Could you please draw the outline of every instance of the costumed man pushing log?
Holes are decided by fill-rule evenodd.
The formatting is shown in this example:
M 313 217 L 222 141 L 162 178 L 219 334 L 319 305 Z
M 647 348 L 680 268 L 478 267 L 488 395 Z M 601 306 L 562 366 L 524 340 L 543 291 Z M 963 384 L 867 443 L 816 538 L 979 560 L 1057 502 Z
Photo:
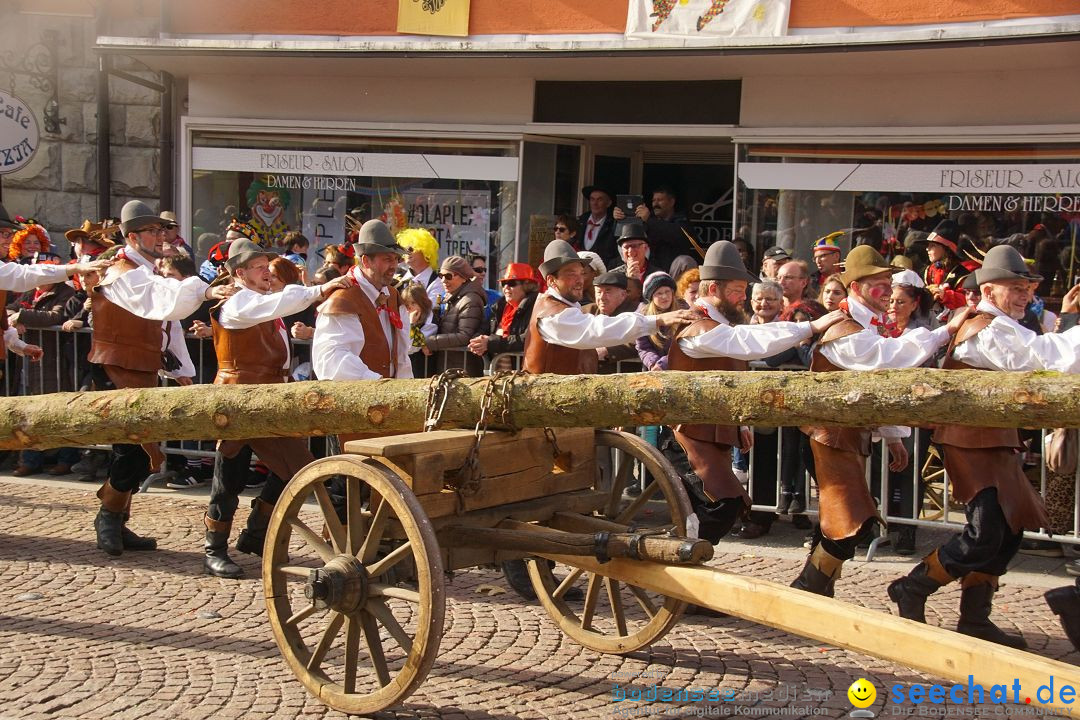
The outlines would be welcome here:
M 238 291 L 210 311 L 210 317 L 218 368 L 213 384 L 271 384 L 287 382 L 290 365 L 290 341 L 282 318 L 295 314 L 347 283 L 345 278 L 338 278 L 321 286 L 286 285 L 280 292 L 271 293 L 269 261 L 278 255 L 263 250 L 249 239 L 236 239 L 230 243 L 224 269 Z M 226 578 L 239 578 L 244 571 L 227 556 L 228 540 L 239 497 L 245 486 L 250 455 L 240 451 L 247 445 L 272 472 L 258 497 L 252 500 L 252 510 L 236 544 L 237 551 L 261 556 L 270 514 L 285 485 L 298 470 L 314 460 L 304 438 L 275 437 L 220 441 L 208 508 L 203 520 L 206 527 L 204 569 L 209 574 Z
M 727 240 L 710 245 L 700 269 L 701 281 L 697 307 L 704 315 L 678 332 L 668 354 L 668 370 L 697 371 L 711 370 L 740 371 L 749 370 L 748 361 L 772 356 L 795 346 L 845 318 L 841 311 L 834 311 L 812 322 L 776 322 L 754 325 L 744 324 L 743 305 L 748 284 L 758 280 L 745 269 L 737 247 Z M 702 493 L 688 483 L 688 490 L 699 524 L 699 536 L 715 544 L 728 532 L 740 514 L 751 506 L 751 499 L 732 470 L 732 447 L 739 446 L 745 453 L 750 450 L 753 435 L 749 428 L 717 424 L 682 424 L 672 428 L 675 437 L 686 453 L 691 469 L 702 482 Z
M 91 296 L 94 329 L 89 362 L 99 364 L 116 389 L 156 387 L 166 357 L 187 356 L 186 344 L 172 342 L 162 323 L 187 318 L 207 299 L 226 299 L 234 290 L 226 287 L 211 288 L 197 276 L 180 281 L 155 274 L 154 261 L 163 256 L 162 248 L 165 231 L 161 218 L 142 202 L 130 201 L 121 208 L 121 229 L 127 241 Z M 113 444 L 107 481 L 97 493 L 102 505 L 94 521 L 98 548 L 110 555 L 120 555 L 125 550 L 156 550 L 155 539 L 140 537 L 125 527 L 130 514 L 131 495 L 149 475 L 151 462 L 148 452 L 138 444 Z M 191 378 L 176 378 L 182 384 L 191 384 Z
M 891 331 L 886 318 L 894 269 L 873 247 L 862 245 L 849 252 L 842 279 L 850 291 L 844 305 L 849 318 L 829 328 L 817 344 L 811 362 L 811 371 L 896 369 L 918 367 L 935 354 L 956 332 L 968 314 L 967 310 L 962 311 L 945 326 L 932 331 L 924 328 L 912 329 L 900 336 Z M 866 482 L 866 461 L 870 452 L 871 428 L 805 427 L 814 457 L 819 495 L 819 522 L 815 529 L 808 560 L 791 586 L 831 597 L 843 563 L 853 557 L 858 543 L 879 520 L 875 503 Z M 907 451 L 900 440 L 906 428 L 882 428 L 877 430 L 886 442 L 890 456 L 890 470 L 901 471 L 908 463 Z
M 926 597 L 958 577 L 962 588 L 957 632 L 1017 648 L 1026 648 L 1024 638 L 1003 632 L 989 618 L 999 579 L 1019 549 L 1023 531 L 1049 526 L 1045 506 L 1022 471 L 1022 447 L 1017 429 L 938 425 L 932 438 L 943 448 L 944 463 L 955 499 L 966 504 L 966 524 L 963 530 L 922 560 L 907 576 L 891 583 L 887 591 L 903 617 L 924 622 Z M 1010 246 L 1000 245 L 989 250 L 974 277 L 982 296 L 975 313 L 962 324 L 943 362 L 943 369 L 975 369 L 1007 371 L 1051 370 L 1067 373 L 1080 372 L 1080 327 L 1061 332 L 1038 335 L 1019 324 L 1042 277 L 1032 274 L 1020 253 Z M 1080 299 L 1080 288 L 1072 288 L 1063 301 L 1063 313 L 1076 313 Z
M 589 261 L 579 256 L 570 244 L 560 239 L 547 244 L 539 270 L 549 288 L 537 298 L 525 343 L 525 371 L 531 374 L 549 373 L 566 375 L 595 374 L 598 368 L 597 349 L 634 342 L 640 336 L 655 333 L 657 328 L 691 321 L 697 318 L 693 311 L 681 310 L 650 316 L 629 312 L 613 316 L 586 314 L 580 304 L 584 294 L 585 269 Z M 535 594 L 522 559 L 503 563 L 504 572 L 511 587 L 526 599 L 535 599 Z M 568 592 L 565 599 L 576 598 Z

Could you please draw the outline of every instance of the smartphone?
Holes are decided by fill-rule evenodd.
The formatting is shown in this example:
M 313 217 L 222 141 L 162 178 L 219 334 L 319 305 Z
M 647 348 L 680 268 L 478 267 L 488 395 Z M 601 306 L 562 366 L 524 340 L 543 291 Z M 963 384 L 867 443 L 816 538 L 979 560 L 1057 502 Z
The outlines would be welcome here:
M 640 195 L 625 195 L 621 194 L 617 196 L 617 206 L 620 207 L 627 216 L 633 216 L 638 206 L 643 204 L 643 197 Z

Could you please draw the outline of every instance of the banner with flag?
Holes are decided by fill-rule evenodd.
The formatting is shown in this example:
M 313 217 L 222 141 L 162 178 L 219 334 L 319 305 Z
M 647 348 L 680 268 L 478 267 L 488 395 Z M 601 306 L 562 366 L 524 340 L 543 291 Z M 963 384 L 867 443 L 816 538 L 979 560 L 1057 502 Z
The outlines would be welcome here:
M 786 36 L 791 0 L 629 0 L 626 35 L 634 38 L 682 37 Z
M 399 0 L 397 31 L 403 34 L 437 35 L 444 36 L 467 36 L 469 32 L 469 20 L 470 0 Z

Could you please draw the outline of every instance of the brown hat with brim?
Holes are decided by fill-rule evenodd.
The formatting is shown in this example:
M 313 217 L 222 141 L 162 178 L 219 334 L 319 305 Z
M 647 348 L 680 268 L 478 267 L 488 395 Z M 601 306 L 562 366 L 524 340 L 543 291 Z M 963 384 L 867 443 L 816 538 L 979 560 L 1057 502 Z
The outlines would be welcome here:
M 584 266 L 589 264 L 588 260 L 579 256 L 570 244 L 562 240 L 552 240 L 545 248 L 543 261 L 539 266 L 539 270 L 542 277 L 556 274 L 562 267 L 575 262 Z
M 748 272 L 736 245 L 729 241 L 719 241 L 710 245 L 706 253 L 702 264 L 699 268 L 700 279 L 704 281 L 739 280 L 756 283 L 759 279 Z
M 73 243 L 82 240 L 95 240 L 94 235 L 100 235 L 102 230 L 102 225 L 99 223 L 94 223 L 89 220 L 84 220 L 80 227 L 68 230 L 64 233 L 68 241 Z
M 843 284 L 848 285 L 852 282 L 883 273 L 893 274 L 895 267 L 890 265 L 876 249 L 869 245 L 859 245 L 850 251 L 846 259 L 842 264 L 844 268 L 841 277 Z
M 245 238 L 241 238 L 232 241 L 229 247 L 228 258 L 224 264 L 230 274 L 245 264 L 260 257 L 264 257 L 270 260 L 278 256 L 276 253 L 266 251 L 252 241 Z
M 397 242 L 388 225 L 380 220 L 373 219 L 367 221 L 360 227 L 355 245 L 357 255 L 375 255 L 389 253 L 400 255 L 407 253 Z

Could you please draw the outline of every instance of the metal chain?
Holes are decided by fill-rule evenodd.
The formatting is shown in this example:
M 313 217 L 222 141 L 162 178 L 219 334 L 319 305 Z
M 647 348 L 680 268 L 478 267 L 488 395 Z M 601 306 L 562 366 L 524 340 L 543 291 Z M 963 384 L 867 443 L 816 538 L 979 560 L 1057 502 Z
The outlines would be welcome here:
M 504 370 L 493 374 L 493 378 L 502 378 L 501 394 L 502 410 L 500 417 L 500 422 L 512 432 L 516 433 L 520 430 L 513 422 L 512 411 L 512 395 L 513 385 L 517 378 L 529 374 L 524 371 L 516 371 Z
M 440 421 L 450 394 L 450 390 L 453 380 L 465 377 L 464 369 L 454 368 L 432 377 L 429 387 L 427 401 L 427 414 L 424 426 L 424 432 L 434 431 Z

